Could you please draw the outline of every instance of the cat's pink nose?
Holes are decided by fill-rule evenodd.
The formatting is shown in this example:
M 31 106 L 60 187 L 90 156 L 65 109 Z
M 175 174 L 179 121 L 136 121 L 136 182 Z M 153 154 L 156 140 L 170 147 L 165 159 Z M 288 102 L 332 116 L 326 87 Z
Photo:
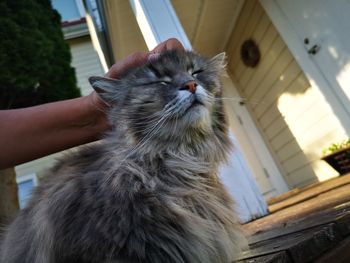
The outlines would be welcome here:
M 193 94 L 196 92 L 197 83 L 193 80 L 191 80 L 183 84 L 182 88 L 180 89 L 185 89 L 189 91 Z

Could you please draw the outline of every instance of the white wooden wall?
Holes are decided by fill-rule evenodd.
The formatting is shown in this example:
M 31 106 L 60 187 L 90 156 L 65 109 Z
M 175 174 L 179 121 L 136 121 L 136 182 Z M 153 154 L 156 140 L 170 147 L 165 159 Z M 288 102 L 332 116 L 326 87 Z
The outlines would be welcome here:
M 104 74 L 100 61 L 96 52 L 93 47 L 92 43 L 89 36 L 81 38 L 68 40 L 70 46 L 72 57 L 72 65 L 75 69 L 77 80 L 78 87 L 81 89 L 82 96 L 87 95 L 93 91 L 93 90 L 88 80 L 89 77 L 95 75 L 99 75 L 99 76 Z
M 320 159 L 323 149 L 329 142 L 336 141 L 346 136 L 345 132 L 322 93 L 317 87 L 311 86 L 307 78 L 261 5 L 258 0 L 246 0 L 227 47 L 229 59 L 228 70 L 242 97 L 246 98 L 247 102 L 246 106 L 265 139 L 290 187 L 301 187 L 313 182 L 330 178 L 336 175 L 336 172 Z M 250 38 L 254 39 L 258 45 L 261 52 L 261 62 L 255 69 L 244 66 L 240 57 L 240 48 L 243 42 Z

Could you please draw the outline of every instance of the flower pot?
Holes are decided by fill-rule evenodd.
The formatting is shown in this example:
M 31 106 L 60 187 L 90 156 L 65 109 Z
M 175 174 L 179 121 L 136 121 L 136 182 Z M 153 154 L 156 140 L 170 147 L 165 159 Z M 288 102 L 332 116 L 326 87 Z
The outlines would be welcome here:
M 339 150 L 333 153 L 323 157 L 322 160 L 326 161 L 329 165 L 330 165 L 341 175 L 343 175 L 350 172 L 350 147 L 348 147 Z

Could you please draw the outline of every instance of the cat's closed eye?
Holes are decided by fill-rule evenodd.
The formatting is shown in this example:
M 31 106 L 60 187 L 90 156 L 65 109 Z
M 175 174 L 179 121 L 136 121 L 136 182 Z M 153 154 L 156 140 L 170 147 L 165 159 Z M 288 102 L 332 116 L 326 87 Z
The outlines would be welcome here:
M 152 81 L 147 83 L 146 85 L 160 84 L 165 86 L 171 83 L 171 81 L 165 80 L 158 80 L 156 81 Z
M 204 72 L 203 71 L 203 69 L 200 69 L 193 71 L 191 75 L 195 77 L 200 73 Z
M 170 81 L 165 81 L 163 80 L 158 82 L 163 85 L 167 85 L 170 84 Z

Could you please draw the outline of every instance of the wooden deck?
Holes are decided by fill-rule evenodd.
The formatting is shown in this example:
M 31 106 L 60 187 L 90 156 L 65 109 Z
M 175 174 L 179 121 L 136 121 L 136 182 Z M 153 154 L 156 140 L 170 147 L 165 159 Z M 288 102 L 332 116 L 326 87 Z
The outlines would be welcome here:
M 249 237 L 249 250 L 245 251 L 237 262 L 261 262 L 265 263 L 270 262 L 277 262 L 282 263 L 286 262 L 301 263 L 307 262 L 330 263 L 346 263 L 350 262 L 350 174 L 324 182 L 315 184 L 311 186 L 301 189 L 296 189 L 280 196 L 269 201 L 269 205 L 270 215 L 253 221 L 244 225 L 244 227 Z

